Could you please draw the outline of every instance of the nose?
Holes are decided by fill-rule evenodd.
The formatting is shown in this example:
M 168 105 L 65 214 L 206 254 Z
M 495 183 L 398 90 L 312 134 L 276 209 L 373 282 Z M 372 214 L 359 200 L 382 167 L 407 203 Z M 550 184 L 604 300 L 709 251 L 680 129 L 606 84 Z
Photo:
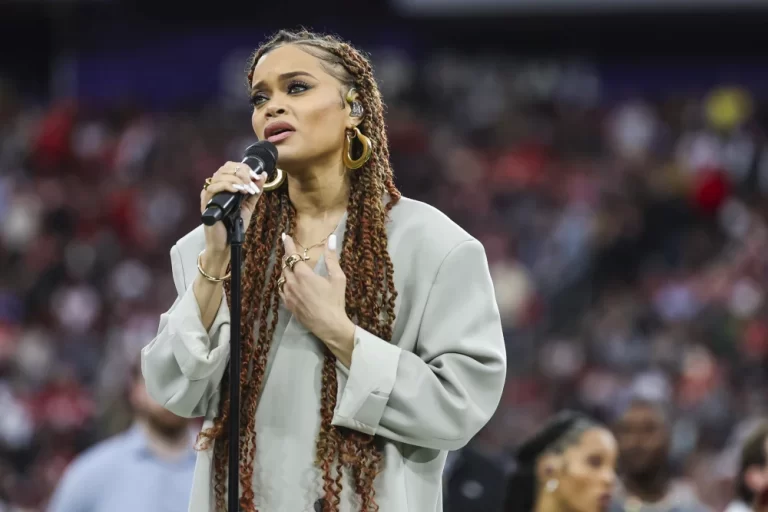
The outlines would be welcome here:
M 621 447 L 623 452 L 631 452 L 635 450 L 642 449 L 644 440 L 642 437 L 634 434 L 628 434 L 623 438 Z
M 269 105 L 266 111 L 266 116 L 269 117 L 274 117 L 276 116 L 285 114 L 286 112 L 285 108 L 280 106 L 274 105 Z
M 612 489 L 614 486 L 617 478 L 615 470 L 613 467 L 608 467 L 603 473 L 603 480 L 606 485 Z

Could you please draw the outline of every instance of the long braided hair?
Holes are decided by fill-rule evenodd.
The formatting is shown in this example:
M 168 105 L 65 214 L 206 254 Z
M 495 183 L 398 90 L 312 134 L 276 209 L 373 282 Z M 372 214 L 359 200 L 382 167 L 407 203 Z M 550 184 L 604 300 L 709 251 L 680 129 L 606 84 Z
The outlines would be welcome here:
M 347 313 L 355 324 L 387 341 L 391 341 L 395 316 L 394 310 L 396 295 L 393 265 L 387 249 L 386 217 L 389 211 L 400 198 L 400 193 L 394 185 L 384 121 L 383 103 L 368 59 L 356 49 L 339 39 L 302 30 L 297 32 L 280 31 L 257 50 L 249 60 L 247 73 L 249 88 L 255 65 L 263 55 L 283 45 L 294 44 L 321 60 L 324 68 L 346 87 L 356 87 L 366 114 L 358 128 L 370 139 L 373 146 L 372 156 L 363 167 L 351 172 L 347 222 L 339 263 L 347 279 L 345 298 Z M 243 398 L 240 431 L 240 485 L 243 491 L 240 501 L 242 511 L 255 512 L 253 475 L 256 445 L 255 418 L 258 396 L 262 388 L 269 349 L 278 319 L 279 296 L 277 286 L 284 250 L 278 238 L 282 232 L 293 233 L 296 225 L 296 214 L 285 186 L 265 194 L 257 204 L 255 216 L 265 221 L 251 226 L 244 241 L 245 258 L 241 330 L 244 356 L 239 377 Z M 324 512 L 337 512 L 340 508 L 343 468 L 351 477 L 363 512 L 378 511 L 373 482 L 379 471 L 382 455 L 372 436 L 334 426 L 331 422 L 336 404 L 337 384 L 335 357 L 326 349 L 322 373 L 321 424 L 316 446 L 316 464 L 323 474 Z M 228 459 L 227 429 L 229 405 L 228 381 L 232 376 L 226 372 L 222 380 L 219 412 L 211 428 L 200 433 L 198 449 L 208 449 L 214 439 L 214 485 L 217 510 L 225 510 L 226 471 Z

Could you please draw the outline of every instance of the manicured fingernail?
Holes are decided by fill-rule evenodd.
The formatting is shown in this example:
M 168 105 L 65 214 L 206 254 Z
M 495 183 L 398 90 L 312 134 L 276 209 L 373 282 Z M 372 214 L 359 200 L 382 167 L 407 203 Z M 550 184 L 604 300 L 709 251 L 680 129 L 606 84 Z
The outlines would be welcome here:
M 283 242 L 284 242 L 286 238 L 286 234 L 284 232 L 281 234 L 281 238 Z
M 265 172 L 260 172 L 258 176 L 261 180 L 267 181 L 268 177 L 268 174 Z
M 328 247 L 331 251 L 335 251 L 336 247 L 337 239 L 335 234 L 333 234 L 329 236 L 328 241 Z
M 259 189 L 252 183 L 251 182 L 248 186 L 248 189 L 249 191 L 252 195 L 258 193 Z
M 258 175 L 252 170 L 250 170 L 250 175 L 252 179 L 256 180 L 258 179 Z
M 240 184 L 234 184 L 233 187 L 234 188 L 237 190 L 241 191 L 246 190 L 246 187 L 244 185 Z

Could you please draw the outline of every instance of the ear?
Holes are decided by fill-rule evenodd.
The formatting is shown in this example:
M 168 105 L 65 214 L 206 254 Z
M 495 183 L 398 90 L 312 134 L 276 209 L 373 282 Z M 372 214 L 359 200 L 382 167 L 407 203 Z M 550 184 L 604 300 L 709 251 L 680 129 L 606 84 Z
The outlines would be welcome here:
M 756 465 L 752 465 L 745 470 L 744 477 L 744 481 L 747 487 L 755 494 L 759 494 L 767 488 L 768 488 L 768 477 L 764 469 Z
M 345 92 L 345 110 L 348 115 L 347 125 L 346 128 L 349 129 L 356 127 L 362 122 L 366 114 L 361 99 L 360 95 L 355 87 L 352 87 Z
M 554 454 L 546 454 L 539 458 L 536 465 L 536 479 L 542 485 L 552 478 L 559 479 L 562 466 L 562 456 Z

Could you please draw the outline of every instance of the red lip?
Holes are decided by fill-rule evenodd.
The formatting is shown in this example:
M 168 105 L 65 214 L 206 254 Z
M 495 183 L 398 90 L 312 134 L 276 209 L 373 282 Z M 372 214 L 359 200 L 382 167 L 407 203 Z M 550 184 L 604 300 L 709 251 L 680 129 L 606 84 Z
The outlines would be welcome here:
M 290 124 L 284 121 L 276 121 L 269 124 L 265 127 L 264 134 L 264 138 L 268 140 L 269 138 L 282 132 L 288 131 L 293 132 L 295 131 L 295 128 Z
M 599 498 L 599 506 L 601 510 L 607 510 L 612 502 L 612 498 L 611 494 L 602 494 Z

